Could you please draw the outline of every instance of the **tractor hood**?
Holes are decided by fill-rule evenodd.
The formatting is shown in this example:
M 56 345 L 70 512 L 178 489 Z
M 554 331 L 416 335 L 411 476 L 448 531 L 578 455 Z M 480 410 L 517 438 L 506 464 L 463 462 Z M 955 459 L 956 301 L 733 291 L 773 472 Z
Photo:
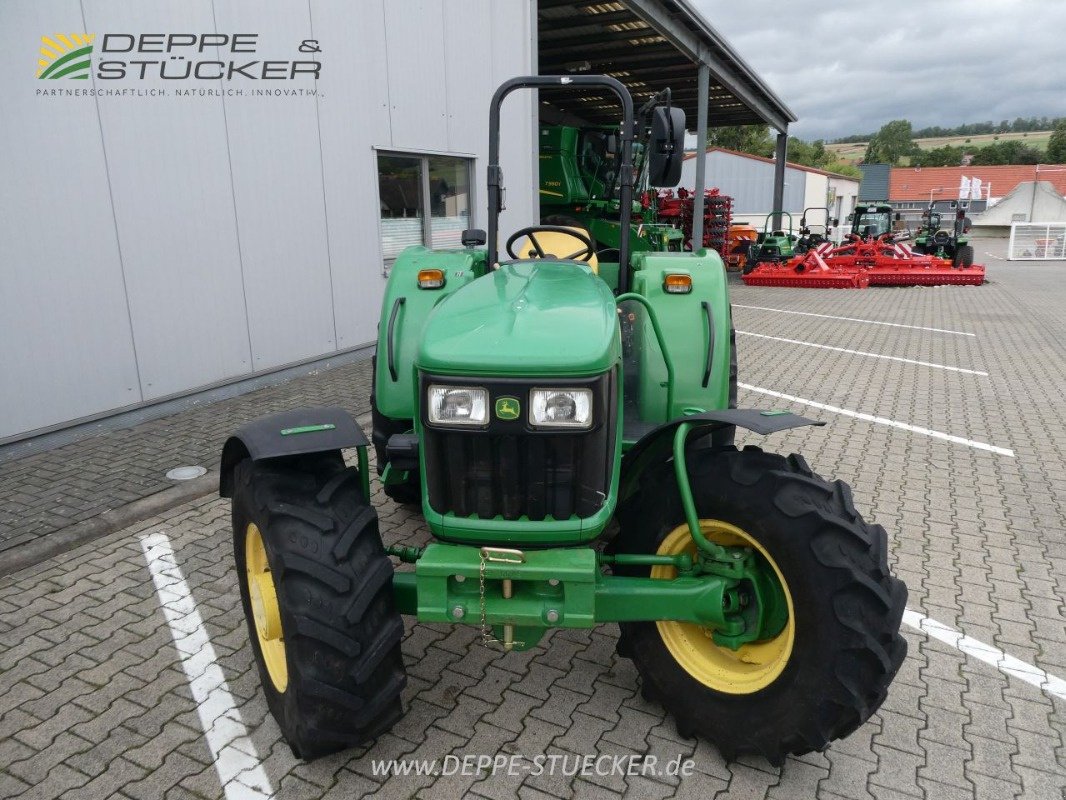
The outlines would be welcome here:
M 496 374 L 537 377 L 589 375 L 607 371 L 617 357 L 617 315 L 614 297 L 607 285 L 584 264 L 538 260 L 506 264 L 452 293 L 435 307 L 424 326 L 417 364 L 420 369 L 437 374 Z

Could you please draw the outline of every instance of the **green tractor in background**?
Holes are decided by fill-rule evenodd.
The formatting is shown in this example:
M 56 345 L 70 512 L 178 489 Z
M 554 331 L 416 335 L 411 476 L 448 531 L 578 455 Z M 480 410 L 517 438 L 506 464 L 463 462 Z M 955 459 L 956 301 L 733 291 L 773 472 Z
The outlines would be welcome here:
M 953 214 L 954 222 L 950 231 L 942 228 L 942 215 L 936 211 L 934 205 L 930 204 L 929 208 L 922 214 L 922 222 L 911 247 L 914 252 L 933 256 L 951 261 L 953 267 L 968 267 L 974 264 L 974 250 L 968 239 L 969 227 L 965 206 L 960 204 Z
M 894 232 L 895 228 L 893 221 L 898 223 L 901 218 L 898 212 L 894 214 L 891 206 L 886 203 L 862 203 L 857 206 L 848 219 L 851 223 L 850 233 L 844 237 L 853 240 L 873 240 L 885 234 Z
M 748 274 L 760 263 L 773 263 L 786 261 L 796 254 L 796 245 L 799 237 L 794 233 L 791 213 L 782 211 L 779 216 L 787 217 L 788 223 L 787 231 L 777 227 L 781 222 L 775 220 L 775 214 L 771 213 L 766 216 L 763 228 L 750 248 L 743 273 Z
M 432 535 L 431 543 L 384 546 L 370 497 L 369 441 L 350 416 L 338 408 L 302 409 L 257 420 L 236 431 L 223 448 L 220 493 L 232 499 L 234 548 L 242 605 L 267 702 L 294 754 L 305 759 L 373 741 L 402 715 L 404 614 L 424 622 L 475 625 L 487 647 L 528 650 L 550 629 L 619 624 L 619 653 L 634 660 L 646 696 L 663 703 L 683 735 L 705 737 L 729 757 L 756 753 L 779 765 L 787 754 L 816 751 L 855 730 L 878 709 L 907 652 L 899 630 L 907 588 L 888 571 L 886 531 L 861 519 L 845 483 L 824 481 L 800 458 L 732 446 L 737 425 L 761 435 L 817 423 L 781 410 L 738 409 L 730 307 L 723 264 L 716 252 L 631 252 L 633 104 L 625 85 L 604 76 L 537 76 L 509 79 L 491 99 L 488 177 L 488 233 L 467 230 L 459 250 L 406 249 L 394 264 L 383 301 L 372 398 L 377 465 L 387 491 L 417 503 Z M 539 224 L 510 233 L 503 256 L 497 247 L 502 195 L 499 143 L 500 104 L 509 93 L 525 88 L 547 90 L 608 89 L 620 98 L 618 261 L 598 260 L 592 236 L 583 229 Z M 671 139 L 654 137 L 646 169 L 651 186 L 677 184 L 684 123 Z M 390 557 L 413 568 L 395 570 Z M 352 467 L 341 455 L 354 449 Z
M 678 228 L 658 221 L 655 192 L 637 191 L 645 202 L 630 202 L 633 217 L 641 222 L 636 226 L 621 222 L 621 178 L 619 160 L 619 133 L 617 127 L 541 124 L 540 129 L 539 158 L 541 221 L 546 224 L 581 227 L 588 232 L 598 255 L 606 260 L 617 260 L 622 234 L 628 232 L 630 253 L 682 251 L 685 234 Z M 634 172 L 638 189 L 648 189 L 648 141 L 666 139 L 673 142 L 672 129 L 684 125 L 684 112 L 669 106 L 656 106 L 653 99 L 638 111 L 640 141 L 634 143 Z

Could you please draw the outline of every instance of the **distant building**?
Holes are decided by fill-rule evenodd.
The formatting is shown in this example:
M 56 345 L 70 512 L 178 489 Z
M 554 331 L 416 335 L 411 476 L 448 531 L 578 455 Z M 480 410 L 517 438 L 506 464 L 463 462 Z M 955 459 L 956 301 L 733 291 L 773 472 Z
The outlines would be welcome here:
M 964 177 L 971 181 L 975 178 L 980 181 L 980 201 L 975 190 L 968 199 L 974 212 L 982 211 L 1008 195 L 1022 182 L 1048 181 L 1060 195 L 1066 195 L 1066 165 L 1007 165 L 1000 166 L 918 167 L 892 168 L 889 181 L 890 187 L 888 199 L 896 207 L 902 210 L 925 208 L 932 202 L 940 206 L 950 205 L 950 201 L 960 199 L 960 188 Z
M 761 226 L 765 217 L 772 209 L 775 160 L 716 147 L 707 149 L 706 174 L 706 186 L 718 188 L 722 194 L 733 197 L 733 220 L 749 222 Z M 858 197 L 859 179 L 788 162 L 786 167 L 782 210 L 794 215 L 794 225 L 798 227 L 803 208 L 828 207 L 832 216 L 844 220 L 853 210 Z M 695 151 L 685 155 L 680 186 L 692 188 L 695 184 Z M 810 223 L 821 224 L 821 220 L 812 218 Z

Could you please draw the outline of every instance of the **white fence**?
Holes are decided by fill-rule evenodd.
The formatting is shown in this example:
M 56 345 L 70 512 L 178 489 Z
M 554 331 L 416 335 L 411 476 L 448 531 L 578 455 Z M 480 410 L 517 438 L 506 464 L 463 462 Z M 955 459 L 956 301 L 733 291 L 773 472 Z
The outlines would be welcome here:
M 1012 223 L 1007 260 L 1066 260 L 1066 223 Z

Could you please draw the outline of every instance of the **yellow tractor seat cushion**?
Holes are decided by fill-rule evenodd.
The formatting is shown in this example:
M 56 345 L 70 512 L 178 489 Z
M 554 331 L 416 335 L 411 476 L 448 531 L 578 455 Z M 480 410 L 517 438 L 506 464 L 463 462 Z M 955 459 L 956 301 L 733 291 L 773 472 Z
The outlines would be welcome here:
M 586 245 L 581 239 L 563 232 L 549 231 L 541 231 L 534 234 L 543 251 L 548 255 L 553 255 L 559 259 L 581 250 Z M 524 237 L 516 243 L 514 250 L 521 258 L 535 259 L 539 257 L 532 244 L 528 241 L 528 237 Z M 595 274 L 598 274 L 598 259 L 594 252 L 586 262 Z M 591 239 L 587 230 L 573 226 L 572 230 Z

